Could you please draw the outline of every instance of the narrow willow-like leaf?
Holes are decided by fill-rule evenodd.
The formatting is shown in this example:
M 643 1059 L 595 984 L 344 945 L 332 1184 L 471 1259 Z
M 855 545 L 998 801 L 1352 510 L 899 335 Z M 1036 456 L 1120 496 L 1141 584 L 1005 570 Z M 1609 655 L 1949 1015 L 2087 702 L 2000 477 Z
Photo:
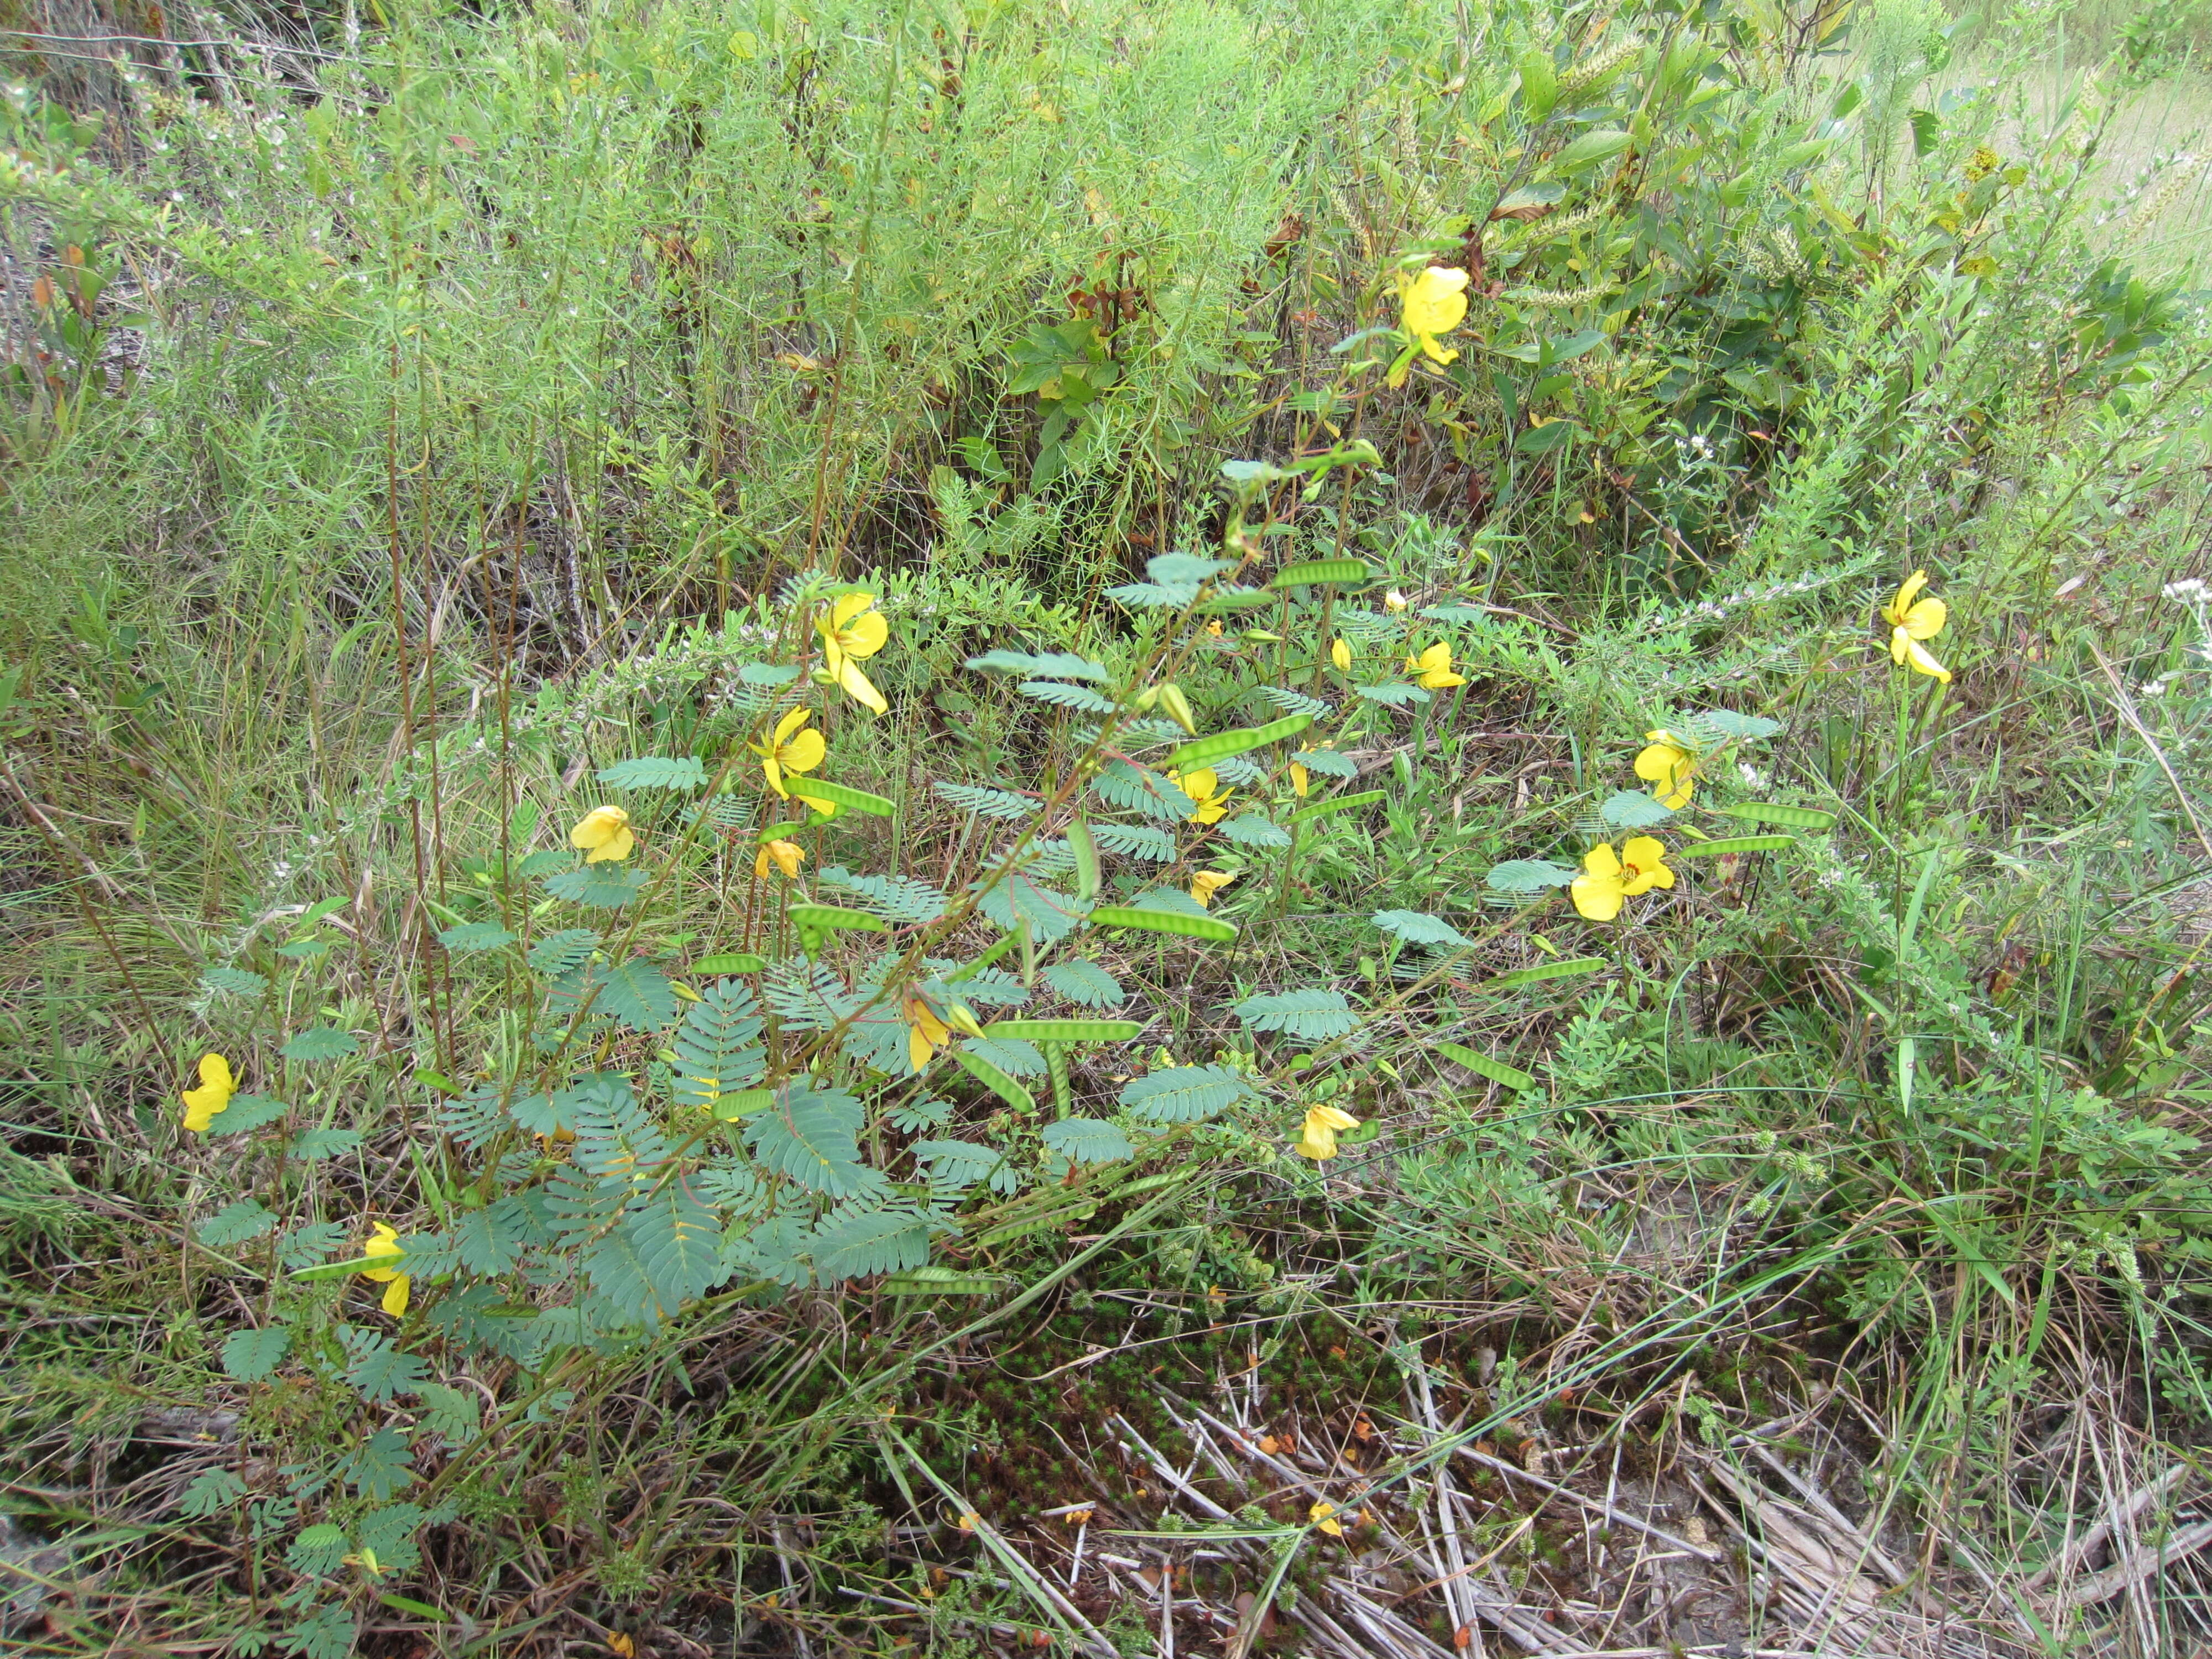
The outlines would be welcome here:
M 1269 587 L 1278 589 L 1328 584 L 1358 585 L 1372 580 L 1372 573 L 1362 560 L 1347 557 L 1300 562 L 1285 567 L 1271 580 Z
M 1729 854 L 1776 850 L 1795 845 L 1796 837 L 1786 835 L 1762 835 L 1734 837 L 1685 843 L 1673 849 L 1673 855 L 1681 857 L 1700 857 Z
M 1097 1042 L 1127 1041 L 1134 1038 L 1144 1029 L 1141 1021 L 1097 1018 L 1033 1018 L 996 1021 L 986 1029 L 987 1036 L 995 1038 L 1012 1038 L 1040 1042 Z
M 1215 941 L 1227 941 L 1237 936 L 1236 926 L 1217 918 L 1121 906 L 1108 906 L 1093 908 L 1090 918 L 1096 925 L 1131 928 Z
M 763 970 L 769 965 L 766 957 L 750 952 L 713 953 L 691 963 L 690 971 L 696 975 L 709 976 L 757 973 Z
M 1198 768 L 1215 760 L 1232 757 L 1297 734 L 1313 724 L 1312 715 L 1296 713 L 1260 726 L 1232 730 L 1202 738 L 1180 746 L 1170 757 L 1170 764 L 1178 769 Z
M 877 816 L 890 817 L 896 814 L 896 803 L 885 797 L 821 779 L 787 776 L 785 785 L 791 795 L 812 802 L 824 802 Z
M 1814 831 L 1832 830 L 1836 821 L 1835 814 L 1816 809 L 1772 803 L 1737 803 L 1717 807 L 1719 812 L 1747 822 L 1778 824 Z
M 1375 804 L 1386 799 L 1387 791 L 1375 790 L 1338 797 L 1315 803 L 1295 811 L 1291 815 L 1293 822 L 1304 822 L 1355 807 Z
M 1561 960 L 1504 974 L 1481 982 L 1474 988 L 1486 992 L 1501 991 L 1528 984 L 1579 975 L 1600 970 L 1610 965 L 1605 958 L 1594 957 Z
M 1449 1042 L 1438 1042 L 1435 1045 L 1437 1051 L 1461 1066 L 1504 1086 L 1516 1090 L 1527 1090 L 1535 1086 L 1535 1079 L 1529 1073 L 1462 1045 Z
M 1035 1098 L 1026 1087 L 992 1062 L 963 1048 L 951 1050 L 953 1058 L 977 1080 L 1018 1110 L 1032 1112 L 1036 1107 Z
M 788 908 L 787 915 L 795 927 L 806 929 L 882 932 L 888 930 L 888 924 L 881 918 L 866 912 L 846 908 L 814 903 L 794 903 Z

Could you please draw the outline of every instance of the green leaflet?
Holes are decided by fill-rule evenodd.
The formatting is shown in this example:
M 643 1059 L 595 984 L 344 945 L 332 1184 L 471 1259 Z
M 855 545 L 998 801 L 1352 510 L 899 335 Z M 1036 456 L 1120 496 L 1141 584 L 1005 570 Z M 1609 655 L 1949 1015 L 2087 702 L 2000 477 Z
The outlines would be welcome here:
M 1673 849 L 1674 855 L 1680 857 L 1700 857 L 1729 854 L 1775 850 L 1795 845 L 1796 837 L 1779 834 L 1741 836 L 1685 843 Z
M 1312 715 L 1296 713 L 1257 727 L 1235 729 L 1183 744 L 1170 757 L 1170 764 L 1179 770 L 1200 767 L 1215 760 L 1230 757 L 1297 734 L 1313 724 Z
M 1091 911 L 1091 919 L 1097 926 L 1125 927 L 1219 942 L 1235 939 L 1237 930 L 1235 926 L 1218 918 L 1122 906 L 1099 906 Z
M 1036 1107 L 1035 1098 L 1024 1085 L 992 1062 L 963 1048 L 951 1049 L 952 1057 L 978 1081 L 1018 1110 L 1033 1111 Z
M 1816 809 L 1771 803 L 1737 803 L 1717 807 L 1719 812 L 1747 822 L 1778 824 L 1814 831 L 1824 831 L 1832 828 L 1837 817 L 1832 813 Z
M 1291 816 L 1293 823 L 1304 822 L 1355 807 L 1378 803 L 1386 799 L 1387 792 L 1382 789 L 1340 796 L 1315 803 L 1294 811 Z
M 1126 1041 L 1134 1037 L 1144 1029 L 1141 1021 L 1099 1018 L 1019 1018 L 995 1022 L 985 1029 L 988 1037 L 1012 1038 L 1045 1042 L 1101 1042 Z
M 1492 1081 L 1511 1089 L 1524 1090 L 1534 1087 L 1536 1080 L 1530 1073 L 1455 1042 L 1440 1041 L 1435 1044 L 1437 1050 L 1456 1063 Z
M 1347 557 L 1307 561 L 1286 566 L 1273 577 L 1268 586 L 1274 589 L 1328 584 L 1359 585 L 1370 581 L 1374 575 L 1360 559 Z
M 812 802 L 824 802 L 880 817 L 892 817 L 896 811 L 896 803 L 885 797 L 824 780 L 796 776 L 787 779 L 786 787 L 791 795 Z
M 1583 975 L 1602 969 L 1609 965 L 1606 958 L 1592 957 L 1557 961 L 1501 975 L 1482 982 L 1475 988 L 1478 991 L 1498 992 L 1528 984 Z

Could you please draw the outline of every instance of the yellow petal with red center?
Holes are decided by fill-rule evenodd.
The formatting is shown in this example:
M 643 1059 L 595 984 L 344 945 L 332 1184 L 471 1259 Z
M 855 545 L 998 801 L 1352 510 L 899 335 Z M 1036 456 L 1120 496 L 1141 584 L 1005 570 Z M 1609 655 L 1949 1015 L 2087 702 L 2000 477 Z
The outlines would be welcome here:
M 1601 843 L 1584 854 L 1584 874 L 1574 879 L 1569 892 L 1576 910 L 1585 919 L 1596 921 L 1610 921 L 1618 916 L 1624 899 L 1623 879 L 1620 860 L 1610 844 Z
M 811 770 L 820 765 L 826 754 L 826 741 L 819 731 L 811 728 L 799 732 L 787 742 L 779 744 L 776 758 L 784 770 L 790 773 L 801 773 Z
M 1902 626 L 1919 590 L 1925 586 L 1929 579 L 1925 569 L 1915 571 L 1901 586 L 1884 610 L 1885 616 L 1893 626 Z
M 1920 600 L 1911 606 L 1898 626 L 1900 630 L 1913 641 L 1926 641 L 1942 631 L 1948 621 L 1948 606 L 1943 600 L 1930 598 Z
M 1628 838 L 1621 849 L 1623 896 L 1635 896 L 1656 886 L 1671 888 L 1674 882 L 1674 872 L 1664 864 L 1665 846 L 1654 837 L 1642 836 Z

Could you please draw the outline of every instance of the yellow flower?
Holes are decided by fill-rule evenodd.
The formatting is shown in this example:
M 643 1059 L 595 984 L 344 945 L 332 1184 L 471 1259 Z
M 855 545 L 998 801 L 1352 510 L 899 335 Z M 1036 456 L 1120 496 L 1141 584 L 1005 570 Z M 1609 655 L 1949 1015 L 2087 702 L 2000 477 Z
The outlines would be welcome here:
M 1289 770 L 1294 793 L 1297 798 L 1305 799 L 1310 793 L 1310 775 L 1307 768 L 1295 762 L 1291 764 Z
M 1646 732 L 1648 746 L 1638 756 L 1634 763 L 1635 775 L 1652 784 L 1652 794 L 1668 810 L 1680 810 L 1691 800 L 1694 788 L 1695 757 L 1680 738 L 1663 729 Z
M 915 1072 L 926 1070 L 937 1049 L 949 1044 L 951 1033 L 949 1026 L 923 998 L 911 992 L 903 998 L 903 1013 L 909 1028 L 909 1061 Z
M 404 1316 L 409 1303 L 410 1277 L 395 1267 L 362 1268 L 361 1276 L 387 1286 L 380 1303 L 383 1311 L 395 1318 Z M 372 1236 L 362 1243 L 362 1250 L 366 1256 L 404 1258 L 404 1253 L 398 1243 L 396 1231 L 386 1223 L 374 1223 Z
M 767 744 L 748 745 L 761 759 L 763 774 L 769 787 L 780 796 L 789 798 L 783 781 L 786 774 L 801 774 L 819 766 L 826 754 L 826 743 L 818 730 L 800 730 L 810 717 L 811 710 L 799 707 L 782 717 Z
M 635 848 L 635 838 L 629 827 L 628 813 L 620 807 L 604 805 L 589 811 L 572 830 L 570 838 L 573 848 L 587 850 L 586 864 L 626 860 Z
M 1319 1161 L 1337 1156 L 1336 1133 L 1357 1127 L 1359 1121 L 1337 1108 L 1321 1105 L 1310 1108 L 1305 1116 L 1301 1138 L 1291 1148 L 1297 1154 Z
M 226 1058 L 218 1053 L 209 1053 L 198 1061 L 199 1088 L 183 1091 L 182 1098 L 187 1109 L 182 1125 L 188 1131 L 206 1133 L 212 1117 L 225 1110 L 237 1087 Z
M 1352 668 L 1353 657 L 1347 641 L 1340 637 L 1334 641 L 1330 648 L 1331 660 L 1339 671 L 1348 673 Z
M 1917 570 L 1904 582 L 1881 613 L 1891 628 L 1890 649 L 1894 665 L 1909 665 L 1916 671 L 1948 684 L 1952 673 L 1920 643 L 1941 633 L 1948 620 L 1948 607 L 1942 599 L 1915 598 L 1929 580 L 1925 570 Z
M 1310 1522 L 1323 1533 L 1334 1537 L 1343 1537 L 1343 1528 L 1340 1522 L 1334 1517 L 1340 1512 L 1337 1506 L 1325 1500 L 1317 1500 L 1310 1507 Z
M 1407 672 L 1414 677 L 1419 685 L 1431 690 L 1449 688 L 1466 684 L 1465 678 L 1451 671 L 1451 651 L 1448 642 L 1436 641 L 1417 657 L 1409 655 L 1406 664 Z
M 1383 602 L 1386 611 L 1392 613 L 1402 612 L 1409 607 L 1409 602 L 1400 590 L 1393 588 L 1386 592 Z
M 1190 891 L 1191 897 L 1202 908 L 1209 907 L 1213 894 L 1238 878 L 1236 873 L 1202 870 L 1194 873 Z
M 1458 268 L 1430 266 L 1409 282 L 1401 278 L 1401 319 L 1404 330 L 1431 361 L 1441 366 L 1456 361 L 1459 352 L 1442 347 L 1437 337 L 1454 330 L 1464 319 L 1468 307 L 1465 291 L 1470 281 L 1468 271 Z
M 1186 774 L 1173 770 L 1169 774 L 1170 781 L 1174 782 L 1198 805 L 1193 817 L 1200 824 L 1212 824 L 1227 815 L 1231 789 L 1218 788 L 1217 774 L 1212 769 L 1200 769 Z
M 780 839 L 769 841 L 762 844 L 757 855 L 754 869 L 756 877 L 765 878 L 772 864 L 787 878 L 797 879 L 800 865 L 807 854 L 795 843 Z
M 888 641 L 887 619 L 872 610 L 874 595 L 858 592 L 842 596 L 816 623 L 823 638 L 826 667 L 848 695 L 879 715 L 889 712 L 886 702 L 854 660 L 877 653 Z
M 1663 863 L 1665 850 L 1660 841 L 1648 836 L 1626 839 L 1618 857 L 1609 843 L 1601 843 L 1588 851 L 1583 860 L 1585 873 L 1571 884 L 1571 897 L 1578 914 L 1593 921 L 1610 921 L 1618 915 L 1625 898 L 1642 894 L 1654 887 L 1672 888 L 1675 873 Z

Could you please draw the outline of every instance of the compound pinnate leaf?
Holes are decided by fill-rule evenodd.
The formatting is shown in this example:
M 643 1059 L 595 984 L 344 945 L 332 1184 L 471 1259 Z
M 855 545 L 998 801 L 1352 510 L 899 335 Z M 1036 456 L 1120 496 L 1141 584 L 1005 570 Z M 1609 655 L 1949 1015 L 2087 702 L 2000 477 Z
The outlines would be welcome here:
M 222 1362 L 226 1374 L 240 1382 L 258 1382 L 273 1374 L 288 1353 L 293 1335 L 291 1328 L 277 1323 L 257 1328 L 236 1331 L 225 1340 L 222 1351 Z
M 1242 1073 L 1221 1065 L 1166 1067 L 1132 1079 L 1120 1091 L 1119 1103 L 1138 1116 L 1158 1122 L 1195 1121 L 1211 1118 L 1245 1098 L 1256 1097 L 1257 1092 Z
M 1340 993 L 1323 988 L 1249 997 L 1232 1006 L 1242 1021 L 1252 1031 L 1279 1033 L 1299 1042 L 1317 1042 L 1345 1036 L 1358 1028 L 1360 1018 Z

